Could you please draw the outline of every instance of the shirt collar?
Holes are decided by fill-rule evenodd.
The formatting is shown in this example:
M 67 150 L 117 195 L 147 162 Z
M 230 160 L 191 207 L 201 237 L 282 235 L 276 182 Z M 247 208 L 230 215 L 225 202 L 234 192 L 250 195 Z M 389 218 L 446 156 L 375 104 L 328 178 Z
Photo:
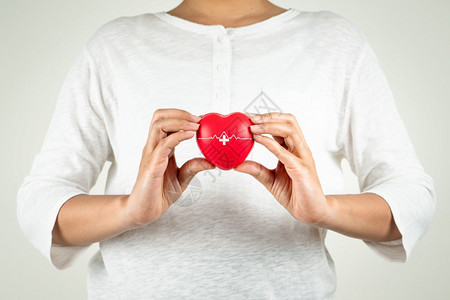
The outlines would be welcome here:
M 300 11 L 294 8 L 290 8 L 282 13 L 274 16 L 262 21 L 248 25 L 237 27 L 225 27 L 222 25 L 208 25 L 192 22 L 185 19 L 180 18 L 163 11 L 154 13 L 154 15 L 169 23 L 182 29 L 202 34 L 206 34 L 219 31 L 229 32 L 231 31 L 237 34 L 264 32 L 268 29 L 273 28 L 280 24 L 289 20 L 298 15 Z

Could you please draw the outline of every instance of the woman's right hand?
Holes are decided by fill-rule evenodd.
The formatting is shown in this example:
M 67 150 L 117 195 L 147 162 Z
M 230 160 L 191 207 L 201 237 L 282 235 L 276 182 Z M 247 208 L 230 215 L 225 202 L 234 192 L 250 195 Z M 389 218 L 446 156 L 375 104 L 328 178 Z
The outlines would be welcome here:
M 176 163 L 174 152 L 175 147 L 183 141 L 192 138 L 195 134 L 199 127 L 200 117 L 193 115 L 186 111 L 177 109 L 157 109 L 153 116 L 150 127 L 147 141 L 143 150 L 137 179 L 130 195 L 125 198 L 125 218 L 126 226 L 131 229 L 143 226 L 157 220 L 181 195 L 191 180 L 198 172 L 209 169 L 214 169 L 215 166 L 203 158 L 194 158 L 185 162 L 179 169 Z

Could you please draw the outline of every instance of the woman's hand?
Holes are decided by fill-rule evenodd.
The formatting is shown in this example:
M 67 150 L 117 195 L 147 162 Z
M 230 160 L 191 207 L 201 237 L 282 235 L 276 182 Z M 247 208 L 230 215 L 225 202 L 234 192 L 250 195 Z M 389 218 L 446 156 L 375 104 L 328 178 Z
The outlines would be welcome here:
M 286 208 L 295 218 L 305 223 L 314 224 L 320 224 L 326 219 L 330 211 L 328 201 L 323 192 L 320 184 L 312 154 L 306 142 L 296 118 L 292 114 L 280 113 L 270 113 L 260 115 L 248 114 L 254 124 L 250 128 L 256 142 L 261 143 L 279 159 L 276 169 L 269 169 L 254 161 L 245 161 L 234 169 L 237 171 L 247 173 L 253 176 L 269 190 L 282 206 Z M 275 139 L 269 138 L 260 134 L 271 134 Z
M 52 243 L 60 245 L 74 246 L 85 245 L 109 239 L 129 230 L 143 226 L 156 220 L 177 200 L 188 185 L 191 179 L 200 171 L 215 168 L 212 164 L 202 158 L 195 158 L 188 161 L 178 168 L 175 160 L 174 151 L 175 147 L 183 141 L 192 138 L 199 126 L 200 117 L 192 115 L 186 111 L 175 109 L 159 109 L 154 114 L 150 126 L 147 141 L 143 150 L 137 178 L 134 186 L 130 195 L 93 195 L 81 194 L 73 197 L 66 201 L 59 211 L 52 233 Z
M 196 174 L 201 171 L 216 168 L 204 158 L 195 158 L 186 162 L 178 169 L 174 154 L 175 147 L 183 141 L 192 138 L 199 127 L 200 117 L 193 115 L 186 111 L 177 109 L 158 109 L 154 114 L 151 122 L 147 141 L 143 151 L 137 179 L 131 194 L 126 198 L 125 211 L 125 221 L 130 228 L 140 227 L 156 220 L 178 199 Z

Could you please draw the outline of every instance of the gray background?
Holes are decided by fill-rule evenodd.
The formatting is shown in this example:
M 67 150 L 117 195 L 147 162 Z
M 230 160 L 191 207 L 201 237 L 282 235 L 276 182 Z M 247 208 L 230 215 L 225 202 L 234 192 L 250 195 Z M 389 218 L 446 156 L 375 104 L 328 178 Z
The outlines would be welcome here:
M 376 52 L 396 98 L 396 102 L 418 155 L 427 172 L 434 178 L 437 191 L 438 203 L 436 216 L 428 233 L 414 249 L 411 259 L 405 264 L 392 263 L 385 261 L 372 252 L 360 241 L 330 232 L 327 243 L 336 264 L 338 279 L 338 299 L 450 299 L 449 219 L 449 148 L 450 76 L 450 17 L 450 1 L 387 0 L 371 1 L 350 0 L 332 1 L 317 1 L 272 1 L 283 8 L 295 7 L 301 10 L 331 10 L 350 20 L 367 38 Z M 0 109 L 0 161 L 1 165 L 0 182 L 3 195 L 0 204 L 0 299 L 86 299 L 86 266 L 90 257 L 97 248 L 96 244 L 70 269 L 59 271 L 52 267 L 24 237 L 16 222 L 16 192 L 25 175 L 29 172 L 34 156 L 40 149 L 55 106 L 57 95 L 70 66 L 83 45 L 99 26 L 116 17 L 172 9 L 181 1 L 131 1 L 105 0 L 97 1 L 1 0 L 0 5 Z M 358 193 L 355 177 L 344 162 L 347 192 Z M 105 167 L 92 193 L 101 193 L 105 180 Z

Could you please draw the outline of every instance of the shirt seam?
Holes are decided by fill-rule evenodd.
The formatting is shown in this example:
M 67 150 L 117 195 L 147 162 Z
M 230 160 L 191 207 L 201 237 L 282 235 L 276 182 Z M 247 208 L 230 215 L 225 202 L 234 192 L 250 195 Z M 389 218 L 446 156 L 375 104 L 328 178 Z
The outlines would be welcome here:
M 340 123 L 339 121 L 340 126 L 337 139 L 340 151 L 341 156 L 346 154 L 344 139 L 346 134 L 346 127 L 347 121 L 350 117 L 350 108 L 353 102 L 353 97 L 349 97 L 350 88 L 353 89 L 357 86 L 353 83 L 355 79 L 356 75 L 364 60 L 368 56 L 368 52 L 367 50 L 369 46 L 365 39 L 363 46 L 355 64 L 352 69 L 349 75 L 346 76 L 346 80 L 347 84 L 346 89 L 343 100 L 345 104 Z
M 89 64 L 89 68 L 92 68 L 92 72 L 94 75 L 97 82 L 100 96 L 101 100 L 101 104 L 105 111 L 107 106 L 105 102 L 105 99 L 102 87 L 103 86 L 102 81 L 100 74 L 100 70 L 98 69 L 96 64 L 87 46 L 86 43 L 83 47 L 83 51 L 84 51 Z M 101 115 L 93 106 L 90 99 L 88 99 L 89 106 L 101 123 L 105 132 L 107 136 L 108 144 L 108 149 L 107 160 L 112 161 L 114 156 L 114 153 L 110 137 L 107 126 L 105 120 Z

